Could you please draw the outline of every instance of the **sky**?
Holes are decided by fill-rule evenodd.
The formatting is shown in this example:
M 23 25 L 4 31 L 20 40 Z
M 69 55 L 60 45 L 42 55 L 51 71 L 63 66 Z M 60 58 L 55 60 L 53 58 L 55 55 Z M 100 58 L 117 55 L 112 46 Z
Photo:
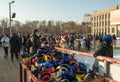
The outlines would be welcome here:
M 13 20 L 17 20 L 23 22 L 24 22 L 28 20 L 32 21 L 33 20 L 40 20 L 38 21 L 47 20 L 56 20 L 69 21 L 82 22 L 84 14 L 87 13 L 91 13 L 96 10 L 99 10 L 111 7 L 117 5 L 120 1 L 120 0 L 14 0 L 15 1 L 11 6 L 12 13 L 16 12 L 16 18 Z M 8 3 L 13 0 L 1 0 L 0 1 L 0 19 L 4 18 L 8 18 L 9 16 L 9 8 Z

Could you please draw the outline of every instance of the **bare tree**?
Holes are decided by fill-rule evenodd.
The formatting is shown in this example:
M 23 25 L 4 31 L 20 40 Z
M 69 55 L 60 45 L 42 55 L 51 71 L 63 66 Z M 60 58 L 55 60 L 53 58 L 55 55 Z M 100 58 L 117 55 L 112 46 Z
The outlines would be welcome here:
M 23 24 L 17 26 L 13 26 L 13 30 L 11 31 L 16 31 L 16 27 L 17 29 L 17 31 L 23 33 L 30 33 L 31 34 L 34 29 L 38 29 L 39 30 L 41 34 L 59 34 L 63 33 L 61 34 L 71 33 L 84 34 L 88 31 L 89 33 L 91 31 L 90 24 L 86 24 L 85 22 L 82 22 L 82 24 L 78 24 L 72 21 L 65 22 L 61 21 L 63 22 L 59 21 L 57 21 L 55 25 L 54 22 L 55 21 L 44 21 L 46 20 L 42 21 L 34 20 L 36 21 L 27 21 Z M 86 32 L 85 26 L 87 25 L 88 27 Z
M 0 33 L 4 34 L 5 33 L 9 33 L 8 24 L 9 23 L 7 18 L 3 18 L 0 22 L 0 28 L 1 26 Z

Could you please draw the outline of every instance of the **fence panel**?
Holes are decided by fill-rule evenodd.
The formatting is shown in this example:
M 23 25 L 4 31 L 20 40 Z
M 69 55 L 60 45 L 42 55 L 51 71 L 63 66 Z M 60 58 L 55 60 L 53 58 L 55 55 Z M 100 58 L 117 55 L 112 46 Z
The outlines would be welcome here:
M 62 48 L 58 48 L 56 47 L 55 49 L 60 51 L 65 52 L 72 54 L 74 54 L 74 58 L 77 59 L 78 63 L 79 61 L 86 64 L 88 68 L 89 67 L 91 70 L 95 61 L 95 59 L 96 59 L 100 60 L 99 65 L 99 71 L 101 74 L 102 75 L 106 74 L 110 71 L 109 77 L 110 76 L 115 80 L 119 82 L 120 82 L 120 77 L 119 79 L 120 70 L 119 72 L 120 68 L 120 60 L 115 59 L 101 56 L 99 56 L 95 58 L 91 55 L 93 54 L 90 54 L 82 52 L 71 50 Z M 20 64 L 20 82 L 41 82 L 39 81 L 38 80 L 31 72 L 27 67 L 28 66 L 24 65 L 21 61 Z M 109 63 L 109 67 L 110 65 L 110 70 L 106 70 L 106 68 L 109 68 L 105 66 L 107 66 L 106 63 L 108 63 Z M 111 62 L 110 64 L 109 62 Z
M 95 58 L 94 58 L 92 54 L 90 54 L 82 52 L 70 50 L 61 48 L 56 48 L 57 50 L 66 52 L 76 54 L 74 56 L 75 60 L 76 58 L 78 62 L 81 62 L 86 64 L 88 68 L 89 67 L 91 70 L 93 66 L 96 59 L 99 60 L 99 74 L 102 76 L 106 76 L 107 74 L 107 77 L 111 78 L 119 82 L 120 82 L 120 77 L 119 79 L 120 70 L 119 72 L 120 68 L 120 60 L 119 60 L 112 58 L 105 57 L 101 56 L 99 56 Z M 112 63 L 109 63 L 110 62 Z

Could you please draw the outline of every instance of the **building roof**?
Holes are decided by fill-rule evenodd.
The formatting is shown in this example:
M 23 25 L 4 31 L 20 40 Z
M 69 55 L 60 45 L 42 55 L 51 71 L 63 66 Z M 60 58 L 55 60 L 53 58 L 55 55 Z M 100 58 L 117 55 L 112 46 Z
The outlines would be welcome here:
M 120 10 L 120 3 L 118 4 L 115 6 L 110 7 L 105 9 L 99 10 L 94 11 L 92 14 L 92 16 L 99 15 L 100 14 L 111 13 L 109 12 L 117 9 L 117 5 Z

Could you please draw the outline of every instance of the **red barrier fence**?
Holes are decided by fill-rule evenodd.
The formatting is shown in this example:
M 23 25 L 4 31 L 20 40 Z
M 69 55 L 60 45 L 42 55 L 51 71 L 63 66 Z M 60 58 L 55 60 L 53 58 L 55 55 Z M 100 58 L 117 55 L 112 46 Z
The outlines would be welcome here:
M 63 48 L 59 48 L 57 47 L 54 49 L 65 52 L 70 53 L 81 55 L 94 58 L 94 56 L 91 54 L 90 54 L 83 52 L 71 50 Z M 102 60 L 113 63 L 120 64 L 120 60 L 112 58 L 102 56 L 98 56 L 97 58 L 96 56 L 96 59 L 101 60 Z
M 28 66 L 24 65 L 21 61 L 20 64 L 20 82 L 42 82 L 38 80 L 31 72 L 27 67 Z M 94 58 L 94 56 L 91 54 L 86 53 L 72 50 L 61 48 L 55 47 L 56 50 L 68 53 L 76 54 L 85 56 Z M 103 60 L 108 62 L 117 63 L 115 64 L 120 64 L 120 60 L 119 60 L 112 58 L 105 57 L 101 56 L 97 56 L 99 57 L 96 57 L 96 59 L 101 60 Z
M 31 72 L 27 67 L 26 65 L 21 62 L 20 63 L 20 82 L 41 82 L 39 81 L 38 80 Z

